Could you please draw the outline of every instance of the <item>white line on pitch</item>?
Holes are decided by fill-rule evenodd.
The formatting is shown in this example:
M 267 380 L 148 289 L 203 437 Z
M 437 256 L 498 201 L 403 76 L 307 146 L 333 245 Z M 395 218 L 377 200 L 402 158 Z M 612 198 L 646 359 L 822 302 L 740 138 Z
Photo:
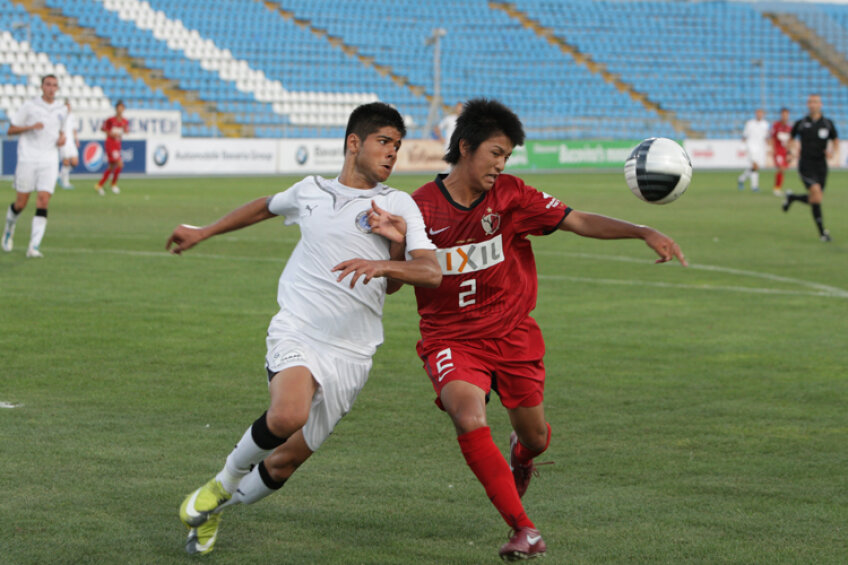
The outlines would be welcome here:
M 697 264 L 690 264 L 689 269 L 728 273 L 734 275 L 745 276 L 779 282 L 795 284 L 818 290 L 814 295 L 848 298 L 848 291 L 840 288 L 809 281 L 767 273 L 718 266 Z M 556 255 L 609 261 L 648 264 L 650 260 L 624 256 L 620 256 L 560 251 L 546 251 L 533 251 L 538 255 Z M 694 284 L 681 286 L 695 288 Z
M 617 279 L 601 279 L 548 275 L 539 275 L 540 279 L 556 279 L 636 286 L 648 286 L 700 290 L 720 290 L 738 292 L 768 294 L 801 295 L 840 298 L 848 298 L 848 291 L 827 285 L 783 276 L 718 266 L 690 264 L 689 269 L 701 270 L 753 277 L 773 281 L 800 285 L 815 290 L 809 291 L 798 291 L 751 287 L 701 285 Z M 146 257 L 171 258 L 170 254 L 164 251 L 153 251 L 77 248 L 58 248 L 50 247 L 54 251 L 73 253 L 96 254 L 102 253 Z M 572 252 L 544 251 L 534 252 L 538 255 L 555 255 L 609 261 L 648 264 L 649 260 L 632 257 Z M 185 256 L 200 259 L 218 259 L 232 261 L 285 263 L 286 257 L 257 257 L 230 255 L 195 253 L 189 250 Z
M 586 282 L 611 285 L 640 286 L 694 290 L 721 291 L 737 292 L 759 294 L 813 296 L 837 298 L 848 298 L 848 294 L 836 294 L 825 291 L 786 290 L 765 288 L 716 285 L 694 285 L 651 281 L 616 279 L 609 279 L 556 275 L 539 275 L 540 280 L 564 280 L 576 282 Z
M 144 257 L 150 257 L 171 259 L 173 255 L 165 251 L 122 250 L 118 249 L 65 248 L 58 248 L 50 246 L 50 251 L 57 251 L 63 253 L 102 254 L 113 254 Z M 253 257 L 247 256 L 212 254 L 196 253 L 188 250 L 184 256 L 189 257 L 207 259 L 218 259 L 238 261 L 261 262 L 270 262 L 283 264 L 287 258 L 285 257 Z
M 0 408 L 5 408 L 10 409 L 17 408 L 21 406 L 20 404 L 11 403 L 3 401 L 0 401 Z

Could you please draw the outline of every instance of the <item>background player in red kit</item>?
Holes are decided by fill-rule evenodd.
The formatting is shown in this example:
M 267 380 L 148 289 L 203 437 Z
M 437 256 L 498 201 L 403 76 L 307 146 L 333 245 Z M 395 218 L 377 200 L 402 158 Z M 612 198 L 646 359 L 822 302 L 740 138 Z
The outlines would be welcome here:
M 773 191 L 774 195 L 779 197 L 783 196 L 782 186 L 784 177 L 784 171 L 789 168 L 788 158 L 789 144 L 791 140 L 792 125 L 789 121 L 789 111 L 786 107 L 780 109 L 780 120 L 774 122 L 771 129 L 770 140 L 772 148 L 774 162 L 777 169 Z
M 499 549 L 501 557 L 510 561 L 543 555 L 547 546 L 526 513 L 520 499 L 529 484 L 534 458 L 548 448 L 551 435 L 542 404 L 545 374 L 543 362 L 544 344 L 539 326 L 529 315 L 536 303 L 537 275 L 529 235 L 545 235 L 561 230 L 599 239 L 641 238 L 660 255 L 659 263 L 677 259 L 685 265 L 683 254 L 673 240 L 654 229 L 572 209 L 553 197 L 526 185 L 520 178 L 501 173 L 514 147 L 524 143 L 524 129 L 516 114 L 498 102 L 484 99 L 469 100 L 458 119 L 445 160 L 454 166 L 450 172 L 419 188 L 412 196 L 420 208 L 443 270 L 443 283 L 436 289 L 415 288 L 422 336 L 417 348 L 438 397 L 437 404 L 451 416 L 465 460 L 483 485 L 489 498 L 513 531 L 509 541 Z M 506 461 L 493 440 L 486 419 L 486 399 L 491 389 L 495 389 L 507 411 L 514 431 L 510 438 L 510 462 Z
M 119 100 L 115 105 L 116 115 L 105 120 L 101 128 L 107 135 L 105 147 L 108 163 L 108 168 L 104 173 L 100 181 L 96 184 L 95 189 L 101 196 L 105 194 L 103 186 L 112 173 L 112 180 L 111 189 L 114 194 L 119 194 L 120 190 L 117 184 L 118 178 L 123 167 L 123 162 L 121 156 L 121 140 L 124 134 L 129 132 L 129 123 L 127 119 L 123 117 L 125 106 L 123 102 Z

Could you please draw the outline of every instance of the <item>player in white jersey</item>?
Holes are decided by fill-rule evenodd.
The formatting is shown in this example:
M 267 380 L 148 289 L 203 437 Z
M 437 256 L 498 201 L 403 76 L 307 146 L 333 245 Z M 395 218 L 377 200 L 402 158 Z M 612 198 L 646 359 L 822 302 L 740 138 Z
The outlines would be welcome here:
M 68 112 L 66 120 L 67 125 L 65 142 L 60 149 L 60 157 L 62 161 L 60 169 L 60 183 L 64 189 L 73 189 L 69 176 L 72 169 L 78 165 L 78 149 L 80 144 L 77 133 L 75 118 L 71 111 L 70 100 L 65 101 Z
M 57 78 L 53 75 L 46 75 L 41 80 L 42 96 L 27 101 L 11 116 L 8 135 L 20 135 L 17 151 L 17 163 L 13 186 L 17 192 L 15 201 L 8 210 L 2 240 L 2 249 L 7 252 L 12 251 L 15 226 L 20 214 L 25 207 L 32 192 L 37 192 L 35 216 L 32 223 L 31 236 L 26 256 L 32 258 L 41 258 L 40 245 L 46 229 L 48 203 L 54 191 L 58 173 L 59 148 L 66 140 L 67 109 L 64 104 L 55 99 L 59 87 Z
M 463 106 L 462 102 L 457 102 L 452 113 L 446 114 L 434 129 L 434 133 L 437 139 L 444 144 L 445 152 L 447 153 L 450 144 L 450 140 L 456 127 L 456 123 L 459 115 L 462 112 Z
M 768 144 L 770 125 L 764 117 L 764 109 L 756 109 L 755 117 L 746 122 L 743 132 L 743 140 L 746 147 L 748 166 L 738 178 L 738 187 L 740 191 L 744 190 L 745 183 L 750 177 L 750 184 L 752 192 L 759 192 L 759 171 L 766 163 L 766 148 Z
M 206 227 L 177 226 L 166 245 L 177 254 L 216 234 L 236 230 L 279 215 L 289 224 L 299 224 L 302 236 L 280 276 L 278 291 L 279 312 L 272 318 L 267 335 L 266 367 L 269 377 L 270 407 L 246 431 L 217 475 L 185 498 L 178 514 L 189 530 L 186 551 L 191 554 L 205 554 L 213 550 L 223 507 L 233 504 L 255 502 L 278 490 L 299 465 L 317 449 L 349 410 L 368 377 L 372 357 L 383 338 L 381 320 L 384 297 L 406 283 L 436 288 L 442 279 L 433 244 L 428 240 L 420 212 L 410 195 L 382 184 L 392 171 L 405 129 L 400 113 L 386 104 L 374 103 L 355 108 L 347 125 L 343 171 L 331 181 L 314 175 L 271 197 L 255 200 Z

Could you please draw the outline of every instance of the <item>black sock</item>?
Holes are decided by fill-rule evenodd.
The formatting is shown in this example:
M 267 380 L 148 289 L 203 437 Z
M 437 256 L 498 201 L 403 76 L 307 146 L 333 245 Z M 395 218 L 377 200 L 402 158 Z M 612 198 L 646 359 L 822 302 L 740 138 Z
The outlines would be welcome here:
M 259 467 L 258 472 L 263 483 L 270 489 L 275 490 L 279 490 L 287 482 L 287 478 L 283 479 L 280 481 L 276 481 L 272 479 L 265 465 L 264 460 L 259 463 Z
M 267 411 L 253 423 L 251 428 L 252 438 L 258 447 L 264 450 L 272 450 L 284 443 L 289 438 L 281 438 L 274 435 L 267 426 Z
M 815 222 L 819 231 L 820 235 L 824 235 L 825 229 L 823 225 L 823 219 L 821 209 L 821 204 L 811 204 L 812 214 Z
M 792 194 L 788 197 L 790 202 L 799 201 L 805 203 L 809 203 L 807 194 L 800 195 L 796 194 Z
M 14 201 L 10 206 L 10 208 L 14 215 L 16 215 L 20 214 L 21 210 L 16 209 Z

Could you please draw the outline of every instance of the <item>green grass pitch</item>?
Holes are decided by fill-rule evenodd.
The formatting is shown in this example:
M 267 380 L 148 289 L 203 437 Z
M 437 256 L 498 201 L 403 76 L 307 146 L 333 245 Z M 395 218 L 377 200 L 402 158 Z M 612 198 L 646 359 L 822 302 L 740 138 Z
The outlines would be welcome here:
M 698 173 L 683 198 L 668 206 L 648 206 L 629 193 L 620 174 L 525 175 L 526 181 L 578 208 L 649 224 L 675 237 L 693 265 L 654 265 L 652 251 L 638 241 L 595 241 L 563 233 L 533 239 L 541 281 L 535 315 L 547 338 L 547 414 L 555 435 L 544 466 L 525 497 L 525 506 L 548 542 L 547 564 L 847 563 L 848 559 L 848 346 L 848 173 L 831 173 L 823 211 L 834 242 L 819 242 L 808 207 L 797 204 L 785 215 L 770 192 L 771 174 L 763 175 L 764 194 L 738 193 L 733 173 Z M 0 401 L 15 408 L 0 408 L 0 558 L 3 564 L 188 564 L 177 507 L 183 496 L 215 474 L 242 431 L 268 406 L 263 361 L 266 324 L 276 310 L 276 281 L 299 232 L 275 220 L 205 242 L 181 258 L 164 253 L 165 240 L 177 223 L 206 224 L 250 199 L 285 189 L 293 178 L 125 179 L 120 196 L 98 197 L 83 179 L 74 191 L 56 190 L 40 260 L 24 259 L 33 206 L 20 219 L 14 252 L 0 256 Z M 413 347 L 419 335 L 412 293 L 407 289 L 387 299 L 384 320 L 386 334 L 367 387 L 325 446 L 274 497 L 226 512 L 214 553 L 203 560 L 215 564 L 493 564 L 508 531 L 462 459 L 450 423 L 438 409 Z M 495 401 L 488 412 L 494 436 L 505 452 L 509 429 L 505 412 Z M 392 185 L 412 190 L 430 177 L 394 176 Z M 3 210 L 14 196 L 3 182 Z M 791 172 L 787 183 L 798 191 L 797 173 Z

